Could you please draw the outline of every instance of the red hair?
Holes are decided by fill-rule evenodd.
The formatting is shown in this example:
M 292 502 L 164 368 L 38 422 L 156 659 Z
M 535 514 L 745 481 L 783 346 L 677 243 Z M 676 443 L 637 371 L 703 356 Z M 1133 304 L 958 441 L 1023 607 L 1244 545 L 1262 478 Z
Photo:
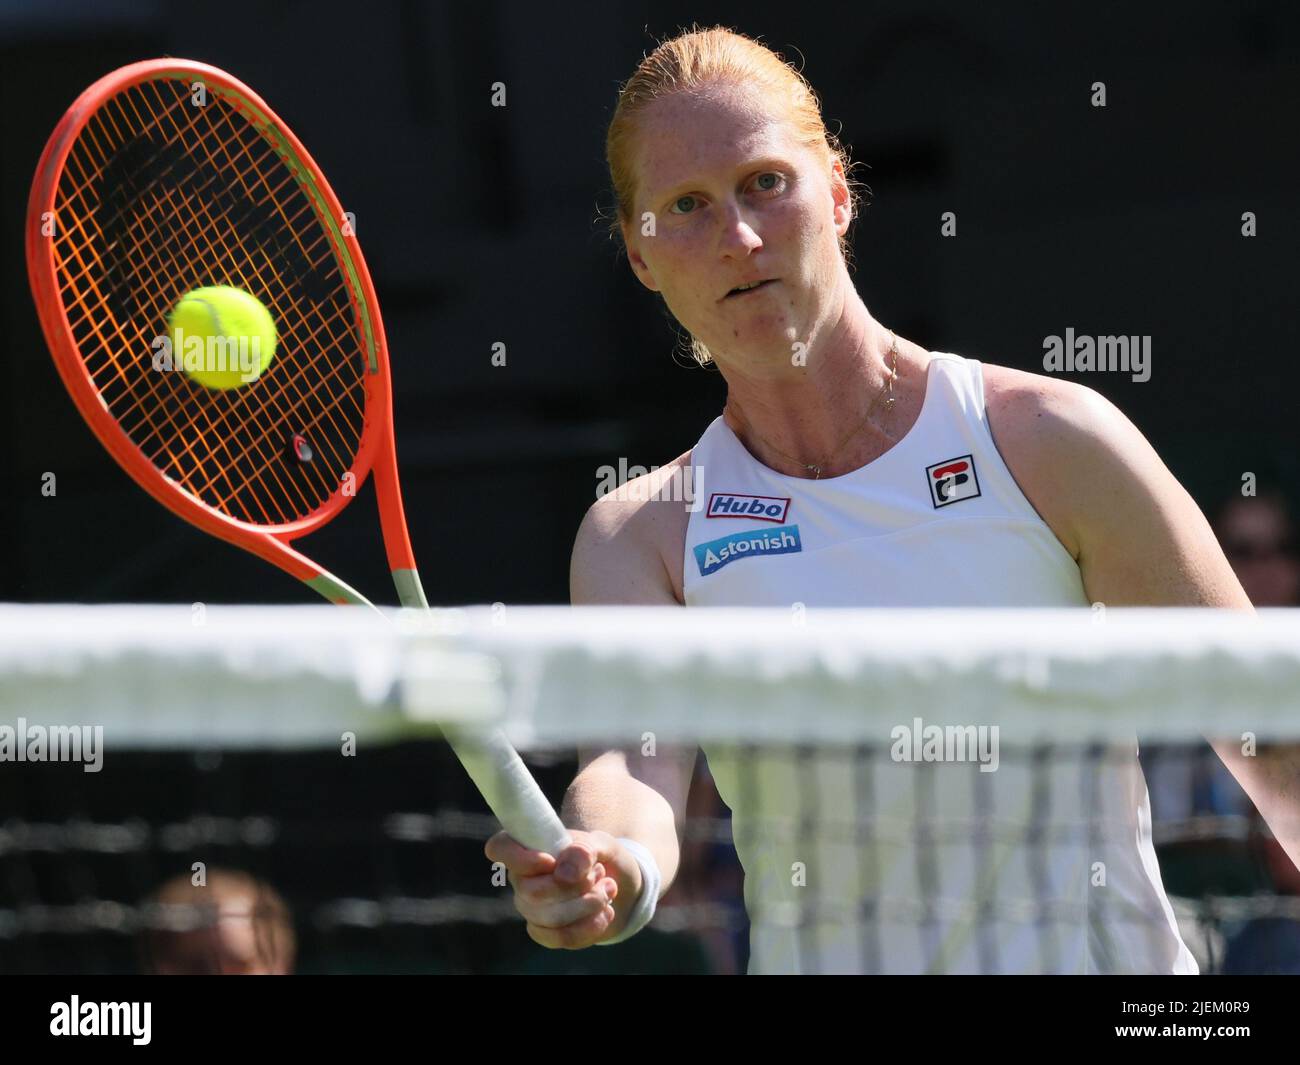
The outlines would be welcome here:
M 777 103 L 795 132 L 795 139 L 830 165 L 836 158 L 841 162 L 855 214 L 859 197 L 850 176 L 853 166 L 847 151 L 826 127 L 818 97 L 806 79 L 788 60 L 758 41 L 721 26 L 707 29 L 693 28 L 659 44 L 640 64 L 622 88 L 606 137 L 606 159 L 613 189 L 615 213 L 610 225 L 612 239 L 622 242 L 623 226 L 633 226 L 637 192 L 633 160 L 641 115 L 653 102 L 679 92 L 690 92 L 716 85 L 756 88 L 763 97 Z M 691 354 L 703 365 L 713 359 L 704 345 L 692 337 Z M 847 233 L 840 238 L 841 253 L 850 261 Z

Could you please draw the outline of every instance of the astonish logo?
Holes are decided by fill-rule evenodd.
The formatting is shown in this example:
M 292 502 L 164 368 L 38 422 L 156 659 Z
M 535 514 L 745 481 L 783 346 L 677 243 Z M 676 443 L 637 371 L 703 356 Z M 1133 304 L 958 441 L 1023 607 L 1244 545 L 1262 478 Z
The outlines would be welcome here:
M 796 524 L 771 529 L 754 530 L 739 533 L 697 545 L 693 548 L 701 576 L 708 576 L 731 562 L 744 557 L 764 555 L 775 555 L 802 551 L 799 528 Z
M 710 497 L 709 505 L 706 514 L 706 518 L 739 518 L 766 521 L 781 524 L 785 522 L 791 502 L 790 498 L 727 493 L 713 493 Z

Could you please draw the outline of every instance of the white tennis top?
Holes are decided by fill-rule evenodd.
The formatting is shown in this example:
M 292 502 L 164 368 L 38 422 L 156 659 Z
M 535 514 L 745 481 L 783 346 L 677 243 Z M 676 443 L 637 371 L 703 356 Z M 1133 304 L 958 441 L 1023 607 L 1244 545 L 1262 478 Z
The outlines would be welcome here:
M 1148 796 L 1134 743 L 1090 752 L 1054 750 L 1046 760 L 1001 739 L 997 769 L 982 758 L 898 761 L 893 729 L 977 725 L 958 705 L 937 706 L 925 722 L 895 721 L 884 710 L 876 755 L 761 754 L 706 745 L 711 771 L 730 809 L 752 926 L 750 972 L 1135 972 L 1196 973 L 1196 963 L 1179 936 L 1153 850 Z M 700 505 L 688 518 L 683 581 L 686 606 L 883 607 L 1089 607 L 1078 566 L 1021 491 L 994 445 L 987 420 L 980 362 L 937 352 L 931 358 L 922 410 L 908 434 L 878 459 L 846 475 L 814 481 L 779 474 L 752 457 L 720 416 L 710 424 L 690 456 Z

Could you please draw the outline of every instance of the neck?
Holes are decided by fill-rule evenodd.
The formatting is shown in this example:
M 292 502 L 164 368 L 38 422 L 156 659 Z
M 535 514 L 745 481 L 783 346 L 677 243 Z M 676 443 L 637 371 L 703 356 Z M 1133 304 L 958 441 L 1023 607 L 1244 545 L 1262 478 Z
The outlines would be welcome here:
M 720 368 L 729 388 L 723 419 L 751 453 L 765 465 L 787 475 L 811 478 L 837 476 L 858 468 L 893 445 L 898 418 L 885 405 L 894 357 L 891 353 L 891 332 L 875 321 L 855 293 L 845 304 L 838 320 L 813 339 L 801 365 L 790 365 L 777 374 L 756 375 L 732 360 Z M 915 376 L 903 341 L 899 339 L 893 394 L 900 402 Z

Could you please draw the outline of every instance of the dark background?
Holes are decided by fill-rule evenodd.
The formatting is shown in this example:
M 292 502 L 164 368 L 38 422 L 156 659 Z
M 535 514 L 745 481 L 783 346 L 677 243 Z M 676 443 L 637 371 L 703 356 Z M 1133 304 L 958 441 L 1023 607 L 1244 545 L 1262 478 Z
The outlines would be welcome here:
M 1042 373 L 1042 338 L 1053 333 L 1152 335 L 1152 378 L 1142 384 L 1121 373 L 1072 375 L 1111 398 L 1138 425 L 1208 513 L 1251 473 L 1294 496 L 1297 485 L 1296 273 L 1300 10 L 1284 2 L 1176 5 L 879 3 L 856 5 L 725 4 L 327 3 L 37 3 L 0 3 L 0 335 L 4 511 L 0 600 L 310 602 L 312 595 L 287 576 L 190 528 L 150 500 L 114 465 L 78 417 L 45 349 L 26 283 L 22 232 L 29 183 L 46 136 L 81 89 L 120 64 L 166 54 L 212 62 L 252 85 L 303 139 L 356 221 L 385 317 L 397 388 L 396 425 L 409 522 L 429 599 L 440 604 L 565 602 L 571 539 L 595 492 L 600 465 L 661 465 L 690 447 L 723 404 L 720 375 L 686 363 L 661 302 L 636 282 L 600 220 L 612 208 L 602 144 L 619 85 L 655 40 L 693 22 L 730 25 L 798 58 L 873 192 L 854 233 L 857 286 L 876 318 L 929 348 Z M 303 549 L 364 591 L 392 603 L 370 490 Z M 942 212 L 957 212 L 958 237 L 940 236 Z M 1108 107 L 1089 105 L 1095 80 L 1107 83 Z M 1258 237 L 1239 234 L 1245 210 L 1257 213 Z M 495 81 L 507 84 L 507 107 L 489 106 Z M 57 496 L 40 495 L 43 472 L 58 475 Z M 507 367 L 489 363 L 496 341 L 507 344 Z
M 688 362 L 660 301 L 637 283 L 605 231 L 612 204 L 602 146 L 618 87 L 657 39 L 692 23 L 731 25 L 798 59 L 872 191 L 854 234 L 857 286 L 876 318 L 926 347 L 1038 372 L 1048 334 L 1152 335 L 1152 379 L 1139 384 L 1123 373 L 1072 375 L 1124 409 L 1209 514 L 1256 473 L 1260 489 L 1298 498 L 1296 265 L 1300 10 L 1282 1 L 1191 5 L 876 3 L 597 4 L 423 3 L 0 3 L 0 405 L 1 601 L 313 602 L 315 596 L 283 573 L 191 528 L 148 498 L 106 455 L 76 413 L 46 352 L 28 290 L 22 244 L 29 183 L 46 137 L 80 90 L 119 65 L 163 54 L 209 61 L 250 84 L 304 141 L 356 222 L 384 313 L 396 384 L 396 426 L 409 525 L 429 598 L 437 604 L 565 602 L 569 547 L 604 465 L 662 465 L 690 447 L 723 405 L 721 377 Z M 346 761 L 329 752 L 257 752 L 204 761 L 182 751 L 135 755 L 106 787 L 71 766 L 30 765 L 0 778 L 0 808 L 14 837 L 0 870 L 0 912 L 35 914 L 42 931 L 0 937 L 0 970 L 129 972 L 138 946 L 122 930 L 95 932 L 42 906 L 139 900 L 195 857 L 251 871 L 281 888 L 297 915 L 301 971 L 733 971 L 745 965 L 737 866 L 728 845 L 698 844 L 672 894 L 730 904 L 711 956 L 653 930 L 609 951 L 547 952 L 531 946 L 513 921 L 430 926 L 394 918 L 369 931 L 321 923 L 330 899 L 484 895 L 481 821 L 449 832 L 434 850 L 390 832 L 390 812 L 485 811 L 444 748 L 407 744 Z M 393 602 L 370 490 L 304 550 L 366 593 Z M 1261 891 L 1260 862 L 1244 850 L 1204 852 L 1182 877 L 1167 848 L 1160 856 L 1170 889 L 1189 896 L 1210 890 L 1204 867 L 1246 870 L 1234 893 Z M 280 834 L 270 846 L 222 834 L 250 811 L 273 813 Z M 567 755 L 533 768 L 556 803 L 574 772 Z M 700 819 L 727 816 L 700 774 L 691 797 Z M 207 826 L 197 838 L 168 844 L 168 823 Z M 140 830 L 133 849 L 113 843 L 119 821 Z M 1256 212 L 1259 236 L 1241 237 L 1242 212 Z M 945 211 L 957 213 L 958 237 L 939 235 Z M 508 107 L 489 106 L 496 81 L 506 83 Z M 1106 82 L 1108 107 L 1089 104 L 1097 80 Z M 491 367 L 494 343 L 507 344 L 507 367 Z M 57 474 L 57 496 L 41 496 L 43 473 Z M 737 957 L 718 961 L 729 936 Z

